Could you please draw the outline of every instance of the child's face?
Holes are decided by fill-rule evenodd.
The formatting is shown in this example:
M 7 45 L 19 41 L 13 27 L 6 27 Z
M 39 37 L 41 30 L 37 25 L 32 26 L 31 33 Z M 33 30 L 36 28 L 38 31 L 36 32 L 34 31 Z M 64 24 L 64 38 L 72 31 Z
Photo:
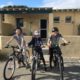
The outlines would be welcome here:
M 21 34 L 21 31 L 18 29 L 16 29 L 16 33 L 17 35 Z
M 35 38 L 38 38 L 39 36 L 40 35 L 35 35 Z
M 52 32 L 52 35 L 56 36 L 58 33 L 59 32 Z

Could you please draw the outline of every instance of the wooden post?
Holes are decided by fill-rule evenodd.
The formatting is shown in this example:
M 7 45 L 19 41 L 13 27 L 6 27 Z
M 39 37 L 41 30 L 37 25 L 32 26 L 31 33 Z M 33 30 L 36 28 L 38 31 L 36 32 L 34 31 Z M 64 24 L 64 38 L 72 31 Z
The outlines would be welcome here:
M 49 36 L 52 30 L 53 26 L 53 13 L 49 13 L 49 24 L 48 35 Z

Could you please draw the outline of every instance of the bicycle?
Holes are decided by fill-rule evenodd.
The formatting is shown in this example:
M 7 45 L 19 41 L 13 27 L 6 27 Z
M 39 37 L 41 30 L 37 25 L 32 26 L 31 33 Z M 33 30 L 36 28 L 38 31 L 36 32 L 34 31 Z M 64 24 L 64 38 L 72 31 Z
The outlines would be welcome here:
M 64 80 L 64 75 L 63 77 L 64 73 L 63 75 L 64 69 L 64 63 L 62 55 L 60 55 L 58 51 L 57 52 L 56 47 L 53 52 L 54 53 L 53 57 L 54 61 L 54 66 L 57 67 L 58 67 L 60 74 L 60 80 Z M 65 46 L 69 44 L 67 44 L 63 43 L 59 46 Z
M 36 72 L 37 70 L 40 66 L 41 61 L 40 56 L 36 51 L 35 48 L 32 48 L 32 53 L 33 57 L 32 60 L 31 73 L 31 80 L 35 80 L 36 76 Z
M 16 46 L 12 46 L 8 45 L 8 46 L 4 48 L 12 48 L 12 52 L 13 50 L 12 55 L 11 53 L 7 61 L 6 62 L 4 69 L 3 76 L 5 80 L 11 80 L 14 74 L 16 67 L 16 60 L 20 61 L 26 69 L 28 68 L 29 64 L 28 62 L 29 58 L 29 51 L 27 49 L 25 55 L 22 54 L 22 50 L 21 50 Z

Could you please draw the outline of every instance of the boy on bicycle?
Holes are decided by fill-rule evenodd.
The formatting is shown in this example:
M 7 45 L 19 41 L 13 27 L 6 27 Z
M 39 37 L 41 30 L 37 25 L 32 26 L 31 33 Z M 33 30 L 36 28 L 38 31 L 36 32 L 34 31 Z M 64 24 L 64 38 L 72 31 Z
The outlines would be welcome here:
M 26 46 L 24 38 L 23 33 L 21 28 L 16 28 L 15 33 L 7 43 L 6 47 L 14 40 L 16 40 L 18 46 L 21 51 L 22 49 L 23 56 L 24 54 L 26 50 L 25 51 Z M 21 65 L 20 60 L 19 62 L 18 60 L 19 66 L 20 68 Z
M 46 66 L 45 61 L 43 56 L 43 52 L 41 47 L 43 43 L 41 37 L 40 38 L 40 33 L 37 31 L 35 31 L 31 41 L 29 42 L 28 46 L 32 46 L 31 45 L 35 48 L 36 52 L 38 52 L 38 54 L 39 54 L 41 59 L 42 59 L 44 66 L 44 67 L 46 71 Z
M 68 43 L 59 32 L 58 28 L 56 27 L 55 26 L 52 30 L 51 36 L 50 37 L 48 41 L 49 51 L 50 59 L 49 57 L 50 64 L 50 68 L 52 68 L 52 62 L 54 53 L 52 52 L 56 49 L 58 52 L 60 56 L 62 54 L 61 50 L 59 46 L 59 41 L 60 39 L 64 41 L 65 44 L 69 44 Z M 54 65 L 56 66 L 56 61 L 54 61 Z

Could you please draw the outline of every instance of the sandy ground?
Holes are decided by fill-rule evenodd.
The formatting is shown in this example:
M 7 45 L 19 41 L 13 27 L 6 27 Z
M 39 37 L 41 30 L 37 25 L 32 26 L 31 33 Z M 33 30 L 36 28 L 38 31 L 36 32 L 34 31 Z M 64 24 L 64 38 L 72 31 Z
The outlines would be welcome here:
M 65 62 L 65 66 L 64 75 L 64 80 L 80 80 L 80 63 L 76 62 L 70 63 L 72 62 Z M 36 80 L 60 80 L 59 77 L 59 73 L 57 69 L 54 69 L 50 70 L 48 66 L 49 66 L 47 63 L 47 69 L 49 69 L 45 72 L 46 71 L 41 71 L 44 69 L 37 71 Z M 29 69 L 26 70 L 25 68 L 20 68 L 16 69 L 16 70 L 12 80 L 31 80 L 31 73 Z M 0 62 L 0 80 L 4 80 L 3 75 L 3 71 L 5 63 L 6 62 Z M 75 60 L 74 59 L 74 61 L 75 61 Z

